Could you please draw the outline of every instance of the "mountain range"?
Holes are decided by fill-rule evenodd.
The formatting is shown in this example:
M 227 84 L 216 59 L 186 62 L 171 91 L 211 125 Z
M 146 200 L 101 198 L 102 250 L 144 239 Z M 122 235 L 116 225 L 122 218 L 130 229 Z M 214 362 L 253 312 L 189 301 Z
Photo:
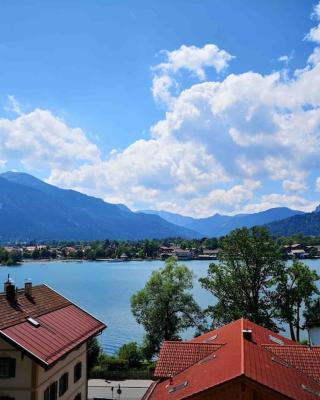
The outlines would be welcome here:
M 194 218 L 165 211 L 145 210 L 134 212 L 124 205 L 107 203 L 101 199 L 83 194 L 73 190 L 62 189 L 44 182 L 26 173 L 8 172 L 0 174 L 0 243 L 15 242 L 59 240 L 91 240 L 106 239 L 129 240 L 176 237 L 189 238 L 212 237 L 219 237 L 228 234 L 231 230 L 245 226 L 250 227 L 257 225 L 265 225 L 272 234 L 285 236 L 300 233 L 308 235 L 320 235 L 320 206 L 312 213 L 306 213 L 284 207 L 273 208 L 265 211 L 249 214 L 240 214 L 232 216 L 217 214 L 207 218 Z
M 110 204 L 100 199 L 71 190 L 62 189 L 46 183 L 30 175 L 23 173 L 8 172 L 0 175 L 0 242 L 60 240 L 77 240 L 114 239 L 133 239 L 176 237 L 192 238 L 201 236 L 196 232 L 170 223 L 156 215 L 138 214 L 133 212 L 123 205 Z
M 219 237 L 228 234 L 231 230 L 242 227 L 251 227 L 257 225 L 265 225 L 277 221 L 304 214 L 303 212 L 296 210 L 292 210 L 285 207 L 279 207 L 256 213 L 248 214 L 240 214 L 232 216 L 216 214 L 210 217 L 197 219 L 163 211 L 147 210 L 141 211 L 144 213 L 155 214 L 170 222 L 195 231 L 200 232 L 203 236 L 210 237 Z

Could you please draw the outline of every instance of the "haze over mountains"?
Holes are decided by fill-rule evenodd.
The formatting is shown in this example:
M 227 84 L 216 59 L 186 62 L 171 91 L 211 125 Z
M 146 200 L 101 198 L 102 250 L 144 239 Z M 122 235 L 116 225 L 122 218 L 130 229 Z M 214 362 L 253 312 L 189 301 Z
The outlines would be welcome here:
M 156 215 L 137 214 L 132 212 L 125 206 L 107 203 L 100 199 L 82 194 L 72 190 L 65 190 L 49 185 L 29 174 L 8 172 L 0 175 L 0 242 L 7 242 L 13 241 L 76 240 L 115 239 L 133 239 L 176 237 L 198 237 L 199 234 L 188 229 L 169 223 Z
M 65 190 L 46 183 L 28 174 L 13 172 L 0 173 L 0 242 L 63 240 L 90 240 L 107 239 L 130 240 L 175 237 L 191 238 L 210 237 L 218 237 L 228 234 L 231 230 L 245 226 L 266 225 L 272 234 L 279 235 L 291 235 L 297 233 L 303 233 L 309 235 L 320 234 L 320 216 L 319 209 L 312 213 L 305 213 L 284 207 L 275 208 L 252 214 L 240 214 L 233 216 L 216 214 L 210 217 L 198 219 L 164 211 L 145 210 L 137 212 L 133 212 L 126 206 L 122 204 L 111 204 L 97 198 L 83 194 L 73 190 Z
M 219 237 L 228 234 L 231 230 L 245 226 L 250 227 L 257 225 L 263 225 L 297 215 L 305 214 L 300 211 L 294 210 L 284 207 L 279 207 L 252 214 L 240 214 L 232 216 L 216 214 L 210 217 L 197 219 L 163 211 L 157 211 L 151 210 L 142 212 L 146 213 L 159 215 L 159 216 L 172 223 L 200 232 L 203 236 L 212 237 Z

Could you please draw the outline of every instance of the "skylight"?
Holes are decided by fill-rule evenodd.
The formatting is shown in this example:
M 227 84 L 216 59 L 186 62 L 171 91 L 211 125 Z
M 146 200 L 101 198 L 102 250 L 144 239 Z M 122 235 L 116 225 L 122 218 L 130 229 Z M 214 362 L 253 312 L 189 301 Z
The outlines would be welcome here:
M 287 368 L 291 368 L 291 365 L 288 363 L 284 361 L 276 359 L 277 358 L 272 357 L 272 361 L 277 363 Z
M 282 345 L 283 347 L 284 343 L 283 340 L 280 339 L 271 335 L 269 335 L 269 340 L 279 345 Z
M 216 355 L 210 355 L 206 357 L 198 362 L 198 364 L 203 364 L 208 362 L 216 358 Z
M 174 386 L 169 387 L 168 392 L 171 393 L 176 392 L 178 390 L 182 389 L 188 385 L 188 381 L 185 381 L 181 383 Z
M 203 341 L 203 343 L 207 343 L 212 341 L 216 339 L 217 339 L 218 335 L 219 334 L 217 334 L 213 335 L 213 336 L 208 338 Z
M 303 384 L 301 386 L 303 390 L 314 395 L 318 397 L 320 397 L 320 392 L 312 388 L 308 387 Z
M 31 317 L 28 317 L 27 320 L 29 323 L 35 327 L 39 327 L 40 325 L 40 323 Z

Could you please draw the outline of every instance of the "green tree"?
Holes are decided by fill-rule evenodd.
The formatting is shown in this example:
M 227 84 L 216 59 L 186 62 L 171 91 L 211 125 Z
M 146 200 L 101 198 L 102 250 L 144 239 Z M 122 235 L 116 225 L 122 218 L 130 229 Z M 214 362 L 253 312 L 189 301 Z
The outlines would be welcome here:
M 203 316 L 200 308 L 193 298 L 191 291 L 193 284 L 193 274 L 185 265 L 178 265 L 174 258 L 169 258 L 166 262 L 164 268 L 153 272 L 150 278 L 143 289 L 134 294 L 131 299 L 131 309 L 138 323 L 143 325 L 146 333 L 144 340 L 144 353 L 147 359 L 151 359 L 153 355 L 158 354 L 162 340 L 179 340 L 179 333 L 190 327 L 196 327 L 201 329 L 203 321 Z
M 123 360 L 126 360 L 129 368 L 140 368 L 143 361 L 143 355 L 141 350 L 136 342 L 129 342 L 129 343 L 122 345 L 119 349 L 117 353 L 118 357 Z
M 87 354 L 87 361 L 88 373 L 90 373 L 93 368 L 99 364 L 99 358 L 102 353 L 102 350 L 97 338 L 93 337 L 88 341 Z
M 290 329 L 291 339 L 300 341 L 301 320 L 301 316 L 303 309 L 303 305 L 310 303 L 312 296 L 319 293 L 316 284 L 316 282 L 319 278 L 316 271 L 312 270 L 306 265 L 296 260 L 292 264 L 284 268 L 277 280 L 275 295 L 275 303 L 278 316 L 284 322 L 288 323 Z
M 212 319 L 213 326 L 219 326 L 230 322 L 241 317 L 245 317 L 258 324 L 271 329 L 278 329 L 274 321 L 272 302 L 273 298 L 272 285 L 273 280 L 284 267 L 284 263 L 281 259 L 280 253 L 275 243 L 269 235 L 266 229 L 259 227 L 235 229 L 221 241 L 222 252 L 219 256 L 220 260 L 218 264 L 210 264 L 207 277 L 200 279 L 200 284 L 217 298 L 217 305 L 208 307 L 207 311 Z

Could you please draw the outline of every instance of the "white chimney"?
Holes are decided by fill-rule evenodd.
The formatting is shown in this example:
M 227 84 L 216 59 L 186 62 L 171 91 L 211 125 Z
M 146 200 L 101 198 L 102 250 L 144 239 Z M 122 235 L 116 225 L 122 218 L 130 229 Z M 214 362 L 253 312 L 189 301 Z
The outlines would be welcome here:
M 32 283 L 30 279 L 26 279 L 25 282 L 25 296 L 30 297 L 31 299 L 32 295 Z
M 308 328 L 309 339 L 311 347 L 312 346 L 320 346 L 320 327 L 311 327 L 313 328 Z

